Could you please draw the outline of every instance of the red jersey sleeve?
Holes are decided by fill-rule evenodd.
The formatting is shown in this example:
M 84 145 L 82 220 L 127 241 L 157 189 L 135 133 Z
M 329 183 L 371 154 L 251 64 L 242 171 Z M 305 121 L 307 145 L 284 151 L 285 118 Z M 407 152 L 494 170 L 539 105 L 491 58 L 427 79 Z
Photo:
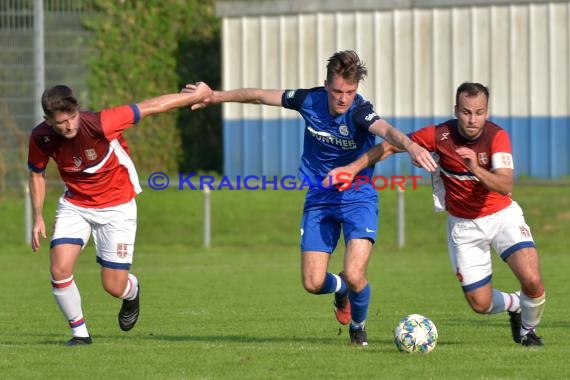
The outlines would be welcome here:
M 124 130 L 137 123 L 140 119 L 140 112 L 138 108 L 134 103 L 129 105 L 124 105 L 115 107 L 101 111 L 100 115 L 101 119 L 101 123 L 104 134 L 108 141 L 110 141 L 121 136 Z
M 37 137 L 32 131 L 29 141 L 28 160 L 28 166 L 31 171 L 38 172 L 43 172 L 46 168 L 49 161 L 49 156 L 47 153 L 40 149 L 36 141 Z
M 435 125 L 429 125 L 414 132 L 410 135 L 410 139 L 426 149 L 431 152 L 435 152 Z
M 501 129 L 497 133 L 494 138 L 491 145 L 492 169 L 505 168 L 514 169 L 512 154 L 512 149 L 509 136 L 506 131 Z
M 512 153 L 511 142 L 510 144 L 510 139 L 506 131 L 501 129 L 497 133 L 494 139 L 493 140 L 491 148 L 492 152 L 492 153 L 501 152 Z

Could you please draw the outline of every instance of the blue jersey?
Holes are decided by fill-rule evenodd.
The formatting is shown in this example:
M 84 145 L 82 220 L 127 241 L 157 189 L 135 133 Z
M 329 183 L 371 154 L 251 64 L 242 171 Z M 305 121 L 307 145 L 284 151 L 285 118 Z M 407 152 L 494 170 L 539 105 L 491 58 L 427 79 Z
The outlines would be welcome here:
M 352 162 L 370 149 L 375 143 L 375 135 L 368 131 L 369 127 L 380 118 L 374 110 L 372 104 L 364 99 L 361 95 L 357 94 L 351 107 L 341 115 L 333 116 L 329 113 L 328 100 L 328 94 L 323 86 L 309 89 L 286 90 L 282 97 L 282 106 L 299 112 L 305 121 L 304 144 L 298 176 L 301 181 L 309 182 L 315 185 L 319 184 L 329 171 L 336 167 L 344 166 Z M 321 202 L 340 203 L 350 202 L 367 197 L 376 196 L 376 192 L 371 186 L 359 186 L 359 191 L 348 190 L 340 193 L 336 188 L 325 190 L 317 188 L 310 188 L 307 200 L 317 197 Z M 358 174 L 369 178 L 373 177 L 373 167 L 368 167 Z

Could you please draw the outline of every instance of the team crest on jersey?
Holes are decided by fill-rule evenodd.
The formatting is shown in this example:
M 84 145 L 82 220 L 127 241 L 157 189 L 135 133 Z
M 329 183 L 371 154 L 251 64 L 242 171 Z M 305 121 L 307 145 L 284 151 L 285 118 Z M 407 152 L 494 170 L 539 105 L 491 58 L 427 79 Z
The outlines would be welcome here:
M 530 238 L 531 235 L 530 232 L 527 227 L 523 226 L 519 226 L 520 231 L 522 236 L 526 238 Z
M 117 246 L 117 256 L 122 259 L 124 259 L 126 256 L 127 258 L 128 250 L 128 245 L 125 243 L 118 243 Z
M 485 165 L 489 163 L 488 157 L 486 152 L 482 152 L 478 153 L 478 160 L 481 165 Z
M 349 133 L 348 128 L 345 124 L 339 126 L 339 133 L 344 136 L 348 136 Z
M 84 150 L 85 156 L 86 156 L 88 160 L 93 161 L 97 159 L 97 154 L 95 150 L 96 149 L 86 149 Z
M 81 166 L 82 162 L 82 158 L 77 156 L 74 156 L 73 159 L 75 167 L 77 167 L 77 168 Z

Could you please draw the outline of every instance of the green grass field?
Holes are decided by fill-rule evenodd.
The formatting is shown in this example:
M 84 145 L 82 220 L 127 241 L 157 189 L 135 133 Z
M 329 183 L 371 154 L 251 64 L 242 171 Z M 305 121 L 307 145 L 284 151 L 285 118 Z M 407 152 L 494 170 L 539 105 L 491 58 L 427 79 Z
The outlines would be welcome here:
M 507 315 L 483 316 L 470 312 L 448 262 L 445 238 L 445 215 L 432 213 L 429 188 L 406 192 L 406 246 L 399 250 L 396 243 L 396 192 L 384 191 L 381 195 L 381 230 L 367 274 L 373 290 L 367 325 L 370 346 L 365 349 L 349 346 L 346 327 L 340 328 L 332 313 L 332 296 L 316 296 L 305 293 L 300 282 L 298 236 L 298 227 L 304 193 L 297 191 L 221 191 L 212 193 L 212 248 L 202 249 L 202 193 L 194 191 L 144 191 L 139 198 L 139 229 L 134 269 L 142 284 L 142 310 L 138 325 L 127 334 L 119 330 L 116 319 L 121 302 L 107 295 L 101 287 L 92 243 L 83 252 L 74 275 L 82 294 L 85 316 L 95 343 L 91 346 L 71 348 L 62 345 L 69 337 L 69 330 L 50 293 L 48 240 L 43 241 L 42 251 L 33 254 L 24 243 L 22 196 L 6 195 L 0 198 L 2 253 L 0 320 L 0 378 L 5 379 L 361 379 L 558 379 L 570 377 L 568 332 L 570 325 L 567 238 L 570 225 L 570 198 L 566 187 L 517 185 L 514 197 L 524 208 L 541 255 L 542 272 L 547 289 L 547 306 L 539 333 L 546 343 L 541 349 L 527 349 L 512 343 Z M 434 320 L 441 336 L 434 352 L 427 355 L 398 353 L 392 341 L 392 331 L 401 315 L 420 312 Z M 513 291 L 517 283 L 505 264 L 496 259 L 494 283 L 498 287 Z M 45 214 L 47 222 L 52 219 L 57 193 L 49 193 Z M 331 261 L 331 271 L 341 270 L 342 243 Z

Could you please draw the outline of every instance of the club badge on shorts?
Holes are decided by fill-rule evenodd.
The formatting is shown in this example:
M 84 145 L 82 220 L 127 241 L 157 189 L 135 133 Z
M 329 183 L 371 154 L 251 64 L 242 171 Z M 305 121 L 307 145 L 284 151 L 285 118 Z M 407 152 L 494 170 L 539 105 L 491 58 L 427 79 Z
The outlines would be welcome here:
M 128 245 L 125 243 L 118 243 L 117 246 L 117 256 L 122 259 L 126 258 L 128 253 Z
M 519 226 L 520 231 L 522 236 L 526 238 L 530 238 L 531 235 L 530 232 L 526 226 Z

